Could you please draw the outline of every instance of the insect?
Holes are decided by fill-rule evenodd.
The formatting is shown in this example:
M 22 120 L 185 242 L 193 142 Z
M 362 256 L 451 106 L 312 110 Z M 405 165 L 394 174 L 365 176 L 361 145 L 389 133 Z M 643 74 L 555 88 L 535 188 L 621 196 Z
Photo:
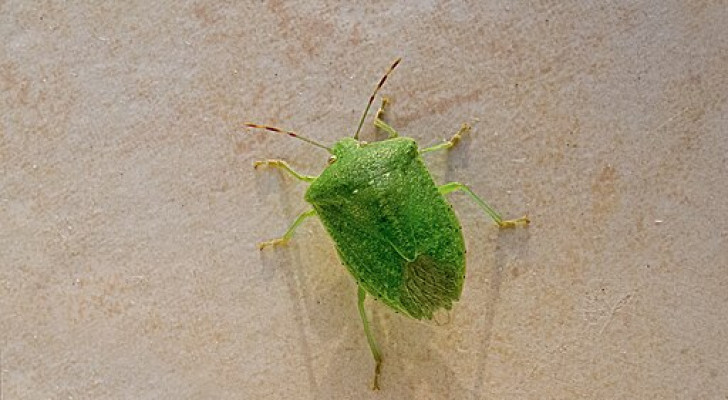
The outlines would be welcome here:
M 374 125 L 389 135 L 388 139 L 370 143 L 359 140 L 359 133 L 378 92 L 401 59 L 397 59 L 381 78 L 370 98 L 353 137 L 340 139 L 330 147 L 291 131 L 270 126 L 247 123 L 243 125 L 291 136 L 328 151 L 328 164 L 319 176 L 309 176 L 298 173 L 282 160 L 255 161 L 254 167 L 265 166 L 280 168 L 298 179 L 310 184 L 303 198 L 313 207 L 299 215 L 282 237 L 260 243 L 258 248 L 284 244 L 289 241 L 298 227 L 308 218 L 318 216 L 333 241 L 342 263 L 356 280 L 358 287 L 358 308 L 366 337 L 375 363 L 372 389 L 378 389 L 382 362 L 381 351 L 373 335 L 364 307 L 364 301 L 367 293 L 398 312 L 416 319 L 431 319 L 438 309 L 449 310 L 461 294 L 465 272 L 465 246 L 459 221 L 444 195 L 457 191 L 464 191 L 502 228 L 528 225 L 528 217 L 506 220 L 467 186 L 454 181 L 437 187 L 424 163 L 421 154 L 452 148 L 469 128 L 465 123 L 450 140 L 419 150 L 415 140 L 402 136 L 381 118 L 387 104 L 386 97 L 376 114 Z

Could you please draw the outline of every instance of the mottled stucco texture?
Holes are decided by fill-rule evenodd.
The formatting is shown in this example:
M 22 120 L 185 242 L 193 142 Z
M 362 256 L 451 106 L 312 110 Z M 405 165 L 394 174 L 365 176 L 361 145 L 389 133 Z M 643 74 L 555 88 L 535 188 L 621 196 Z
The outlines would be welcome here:
M 721 399 L 728 396 L 728 44 L 728 6 L 724 0 L 632 2 L 373 2 L 366 5 L 335 1 L 159 2 L 0 2 L 0 389 L 2 399 L 402 399 L 690 399 Z M 251 168 L 256 159 L 283 158 L 301 172 L 316 175 L 326 164 L 326 152 L 290 138 L 242 129 L 243 120 L 276 124 L 328 143 L 352 134 L 372 88 L 388 65 L 399 55 L 404 59 L 382 92 L 393 99 L 388 122 L 423 145 L 438 143 L 467 121 L 474 128 L 457 148 L 425 157 L 436 182 L 463 181 L 510 218 L 527 213 L 534 223 L 527 229 L 500 231 L 464 194 L 449 196 L 466 233 L 468 272 L 462 299 L 453 310 L 428 323 L 410 320 L 373 301 L 366 304 L 385 357 L 379 393 L 369 391 L 372 363 L 356 308 L 356 290 L 319 221 L 307 221 L 288 246 L 259 252 L 255 243 L 280 235 L 305 206 L 305 184 L 275 170 Z M 380 137 L 368 122 L 361 137 L 370 140 Z

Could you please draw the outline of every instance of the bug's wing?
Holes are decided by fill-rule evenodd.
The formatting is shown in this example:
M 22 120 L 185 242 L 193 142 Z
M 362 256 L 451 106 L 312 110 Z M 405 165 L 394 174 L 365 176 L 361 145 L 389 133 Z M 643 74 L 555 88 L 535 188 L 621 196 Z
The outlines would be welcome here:
M 450 208 L 439 193 L 428 173 L 419 160 L 402 168 L 392 168 L 349 197 L 338 202 L 315 206 L 324 224 L 336 243 L 341 259 L 362 287 L 389 306 L 415 318 L 431 318 L 434 311 L 440 308 L 450 309 L 453 301 L 459 299 L 464 273 L 463 244 L 459 226 Z
M 442 308 L 450 310 L 453 302 L 458 300 L 462 287 L 462 276 L 457 265 L 439 260 L 435 260 L 431 256 L 422 254 L 411 262 L 404 262 L 402 267 L 403 275 L 403 285 L 400 289 L 399 303 L 403 309 L 407 310 L 408 314 L 417 319 L 431 319 L 434 311 Z
M 333 240 L 342 262 L 357 281 L 368 293 L 394 308 L 400 310 L 399 301 L 399 290 L 403 282 L 402 267 L 404 259 L 396 248 L 392 244 L 392 240 L 381 234 L 382 228 L 376 226 L 370 219 L 378 217 L 366 211 L 361 202 L 357 201 L 345 201 L 338 203 L 314 204 L 322 222 Z
M 366 190 L 368 207 L 372 217 L 376 219 L 376 223 L 371 225 L 376 231 L 403 259 L 411 261 L 416 258 L 418 251 L 418 244 L 411 219 L 413 205 L 409 198 L 411 194 L 411 189 L 408 184 L 410 172 L 407 168 L 394 168 L 384 173 L 372 182 L 371 186 Z
M 388 227 L 397 233 L 390 236 L 395 246 L 401 246 L 409 251 L 408 256 L 401 261 L 401 284 L 398 295 L 398 305 L 414 318 L 431 318 L 434 311 L 441 308 L 451 309 L 453 301 L 458 300 L 461 292 L 464 273 L 464 246 L 459 225 L 451 209 L 437 189 L 429 173 L 419 158 L 415 158 L 407 167 L 391 172 L 389 186 L 394 193 L 381 201 L 386 207 L 397 211 Z

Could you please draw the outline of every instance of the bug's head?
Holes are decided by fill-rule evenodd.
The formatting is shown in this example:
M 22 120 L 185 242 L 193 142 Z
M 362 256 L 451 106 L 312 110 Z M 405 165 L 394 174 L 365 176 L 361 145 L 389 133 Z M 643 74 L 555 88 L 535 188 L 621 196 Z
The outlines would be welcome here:
M 338 159 L 345 158 L 353 153 L 361 146 L 361 142 L 352 138 L 343 138 L 334 144 L 331 149 L 332 156 L 330 159 L 329 163 L 332 163 Z

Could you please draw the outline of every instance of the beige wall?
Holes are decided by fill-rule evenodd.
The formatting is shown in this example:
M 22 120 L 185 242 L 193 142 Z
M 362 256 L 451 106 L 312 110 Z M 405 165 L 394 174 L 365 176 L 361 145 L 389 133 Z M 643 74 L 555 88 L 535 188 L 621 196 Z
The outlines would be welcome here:
M 728 161 L 728 7 L 721 1 L 624 2 L 620 5 L 534 1 L 530 5 L 446 2 L 380 2 L 367 6 L 315 1 L 210 3 L 120 2 L 99 6 L 11 1 L 0 3 L 0 364 L 2 399 L 378 398 L 534 398 L 722 398 L 728 394 L 728 313 Z M 375 81 L 397 55 L 405 58 L 382 92 L 394 99 L 388 121 L 403 133 L 429 145 L 451 135 L 463 121 L 474 124 L 473 132 L 453 151 L 426 156 L 437 182 L 463 181 L 510 217 L 527 212 L 534 222 L 527 230 L 498 231 L 473 203 L 459 193 L 450 197 L 462 222 L 468 246 L 468 276 L 462 299 L 453 311 L 428 324 L 409 320 L 373 302 L 367 304 L 385 359 L 380 392 L 373 396 L 368 388 L 372 364 L 356 311 L 355 288 L 318 221 L 307 222 L 288 247 L 259 253 L 255 242 L 279 235 L 305 206 L 305 184 L 273 170 L 253 171 L 252 160 L 282 157 L 303 173 L 316 174 L 325 166 L 327 153 L 296 141 L 239 128 L 244 120 L 278 124 L 330 143 L 352 133 Z M 363 138 L 375 137 L 368 123 Z

